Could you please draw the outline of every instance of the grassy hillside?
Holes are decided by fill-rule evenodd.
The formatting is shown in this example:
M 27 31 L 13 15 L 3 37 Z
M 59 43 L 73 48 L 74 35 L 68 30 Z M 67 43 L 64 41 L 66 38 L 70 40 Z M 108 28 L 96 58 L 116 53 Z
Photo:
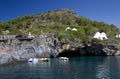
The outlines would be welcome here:
M 3 34 L 2 30 L 3 31 L 8 30 L 9 32 L 9 34 L 16 34 L 32 32 L 32 34 L 50 33 L 53 33 L 58 36 L 61 40 L 62 41 L 75 41 L 77 42 L 82 40 L 83 41 L 87 40 L 91 40 L 93 36 L 97 31 L 102 32 L 108 33 L 107 34 L 108 38 L 112 38 L 111 39 L 115 38 L 115 36 L 119 31 L 119 30 L 115 25 L 111 24 L 112 25 L 102 22 L 93 21 L 89 19 L 82 16 L 78 16 L 76 12 L 72 10 L 66 9 L 59 9 L 61 10 L 49 11 L 45 13 L 39 13 L 35 15 L 27 15 L 22 17 L 18 17 L 8 22 L 0 22 L 0 34 Z M 65 31 L 66 27 L 77 28 L 78 30 L 77 32 L 73 31 Z

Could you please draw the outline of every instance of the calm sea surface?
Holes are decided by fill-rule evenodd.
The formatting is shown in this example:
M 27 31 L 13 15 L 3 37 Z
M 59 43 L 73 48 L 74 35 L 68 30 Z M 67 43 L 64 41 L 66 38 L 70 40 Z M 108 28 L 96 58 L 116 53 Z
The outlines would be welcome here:
M 60 60 L 56 58 L 50 59 L 50 62 L 40 62 L 36 64 L 25 62 L 27 63 L 22 63 L 10 65 L 4 67 L 0 67 L 0 79 L 120 79 L 120 57 L 118 56 L 116 57 L 112 56 L 108 57 L 94 56 L 89 57 L 82 56 L 84 57 L 73 57 L 69 58 L 69 61 L 66 61 Z

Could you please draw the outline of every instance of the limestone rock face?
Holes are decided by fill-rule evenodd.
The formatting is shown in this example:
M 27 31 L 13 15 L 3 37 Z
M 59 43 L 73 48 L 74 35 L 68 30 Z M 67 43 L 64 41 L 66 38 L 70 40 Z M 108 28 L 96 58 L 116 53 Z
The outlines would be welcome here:
M 36 57 L 54 57 L 67 56 L 65 57 L 72 56 L 116 56 L 120 55 L 120 47 L 119 47 L 112 45 L 95 44 L 89 43 L 91 44 L 86 44 L 86 45 L 81 47 L 77 47 L 69 46 L 71 44 L 63 44 L 65 45 L 65 49 L 60 46 L 59 43 L 58 38 L 53 34 L 40 34 L 42 35 L 37 35 L 34 37 L 36 38 L 31 41 L 22 41 L 22 42 L 14 40 L 13 43 L 1 43 L 0 46 L 0 65 L 7 64 L 19 61 L 26 61 L 31 58 Z M 12 50 L 10 51 L 5 51 L 7 50 Z M 72 47 L 74 48 L 69 48 Z M 67 45 L 67 49 L 66 47 Z
M 74 56 L 116 56 L 120 55 L 120 49 L 113 45 L 109 45 L 95 44 L 90 44 L 92 45 L 87 45 L 83 47 L 79 47 L 75 48 L 75 50 L 74 51 L 70 49 L 68 50 L 63 51 L 60 53 L 59 53 L 58 57 L 67 56 L 65 57 L 69 56 L 67 57 Z
M 57 47 L 58 40 L 57 39 L 53 34 L 44 34 L 36 36 L 34 40 L 28 42 L 28 41 L 19 42 L 14 44 L 4 44 L 0 45 L 0 49 L 5 49 L 3 50 L 9 49 L 13 50 L 9 52 L 0 52 L 0 65 L 5 64 L 14 63 L 12 62 L 21 61 L 26 61 L 30 58 L 37 57 L 51 57 L 49 56 L 56 57 L 58 53 L 56 46 Z

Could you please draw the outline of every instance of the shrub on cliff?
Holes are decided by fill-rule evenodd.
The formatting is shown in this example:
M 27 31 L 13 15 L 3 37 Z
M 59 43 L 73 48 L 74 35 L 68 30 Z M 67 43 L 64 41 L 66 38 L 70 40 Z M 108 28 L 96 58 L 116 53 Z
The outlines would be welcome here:
M 59 37 L 62 38 L 66 38 L 66 37 L 70 40 L 74 40 L 76 38 L 84 41 L 87 40 L 91 40 L 94 35 L 97 31 L 101 32 L 105 32 L 110 40 L 112 38 L 118 33 L 119 33 L 119 29 L 114 25 L 113 24 L 109 24 L 102 22 L 93 21 L 89 19 L 82 16 L 78 16 L 76 12 L 72 10 L 68 9 L 59 9 L 61 10 L 49 11 L 45 13 L 40 13 L 36 15 L 24 15 L 26 16 L 16 18 L 8 22 L 0 22 L 0 32 L 5 30 L 9 30 L 11 32 L 8 34 L 13 34 L 24 33 L 22 32 L 26 33 L 31 32 L 33 34 L 49 33 L 53 33 Z M 77 28 L 77 31 L 75 32 L 71 31 L 67 31 L 66 33 L 65 29 L 66 27 Z M 1 32 L 0 34 L 2 34 Z

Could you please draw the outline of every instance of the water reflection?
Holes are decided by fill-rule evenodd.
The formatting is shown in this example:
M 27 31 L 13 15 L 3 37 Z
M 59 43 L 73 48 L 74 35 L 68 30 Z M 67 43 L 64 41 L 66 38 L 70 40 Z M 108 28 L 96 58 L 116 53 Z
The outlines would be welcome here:
M 58 59 L 59 64 L 66 66 L 67 66 L 67 65 L 69 62 L 69 60 L 60 60 Z
M 38 62 L 36 63 L 28 62 L 29 66 L 31 67 L 35 66 L 34 67 L 36 66 L 43 67 L 50 67 L 50 63 L 51 65 L 50 61 L 46 62 Z
M 120 71 L 120 56 L 115 56 L 116 60 L 116 61 L 118 64 L 118 68 Z M 119 73 L 120 73 L 120 72 L 119 71 Z
M 74 57 L 69 58 L 69 61 L 64 60 L 60 60 L 57 58 L 50 59 L 50 61 L 48 62 L 39 62 L 35 64 L 33 63 L 27 63 L 29 62 L 13 65 L 12 65 L 4 67 L 0 67 L 0 79 L 120 79 L 120 57 L 114 57 L 110 56 L 112 57 Z
M 41 62 L 43 61 L 35 63 L 29 62 L 28 61 L 29 66 L 38 66 L 39 65 L 41 67 L 50 67 L 52 63 L 53 66 L 55 64 L 55 65 L 64 66 L 68 66 L 68 64 L 69 60 L 63 60 L 56 58 L 52 59 L 50 59 L 50 60 L 46 62 Z M 53 64 L 53 63 L 54 63 L 54 64 Z
M 41 67 L 50 67 L 50 63 L 51 65 L 50 61 L 46 62 L 40 62 L 39 65 Z
M 120 57 L 106 57 L 103 62 L 99 63 L 96 68 L 96 75 L 97 79 L 120 79 L 120 75 L 119 77 L 120 71 L 120 64 L 119 60 L 120 62 Z M 113 74 L 113 72 L 114 72 L 114 73 Z
M 101 65 L 100 64 L 97 68 L 96 77 L 99 79 L 110 79 L 110 73 L 109 66 Z

